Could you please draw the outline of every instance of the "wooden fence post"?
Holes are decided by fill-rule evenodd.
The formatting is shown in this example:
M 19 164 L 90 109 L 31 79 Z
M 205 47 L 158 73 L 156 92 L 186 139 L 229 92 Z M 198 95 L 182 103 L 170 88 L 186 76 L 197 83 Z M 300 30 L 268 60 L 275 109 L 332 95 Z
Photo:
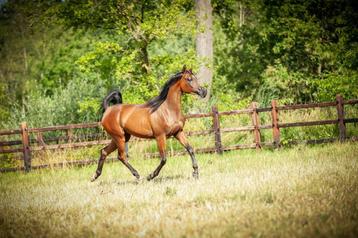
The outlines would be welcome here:
M 213 120 L 213 126 L 215 137 L 215 144 L 216 152 L 220 154 L 222 154 L 222 147 L 221 138 L 220 127 L 219 114 L 218 110 L 216 106 L 212 106 Z
M 29 140 L 29 136 L 27 124 L 28 123 L 24 122 L 20 124 L 21 131 L 22 143 L 23 147 L 23 151 L 24 167 L 25 171 L 28 172 L 31 170 L 31 154 Z
M 278 125 L 278 118 L 277 101 L 275 100 L 273 100 L 271 101 L 272 109 L 271 113 L 272 119 L 273 137 L 273 141 L 274 145 L 276 148 L 280 147 L 280 131 Z
M 67 130 L 67 143 L 71 144 L 72 143 L 73 135 L 73 129 L 71 128 Z
M 259 126 L 260 126 L 258 114 L 257 109 L 257 104 L 256 102 L 252 102 L 251 107 L 253 111 L 252 114 L 252 121 L 254 129 L 253 134 L 254 132 L 254 140 L 256 145 L 256 149 L 260 149 L 261 147 L 261 139 L 260 130 Z
M 338 120 L 339 134 L 339 141 L 343 143 L 346 137 L 346 128 L 344 120 L 344 109 L 343 98 L 341 95 L 337 95 L 336 97 L 337 107 Z

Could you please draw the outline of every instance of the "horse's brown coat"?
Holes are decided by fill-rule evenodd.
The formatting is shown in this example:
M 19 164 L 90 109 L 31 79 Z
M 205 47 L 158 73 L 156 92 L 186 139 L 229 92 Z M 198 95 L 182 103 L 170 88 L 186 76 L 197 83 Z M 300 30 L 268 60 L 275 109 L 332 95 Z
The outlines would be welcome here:
M 185 123 L 185 118 L 181 111 L 181 97 L 183 93 L 195 93 L 205 98 L 206 93 L 206 89 L 200 87 L 196 78 L 191 71 L 184 68 L 179 79 L 170 86 L 166 98 L 155 111 L 148 103 L 139 105 L 129 104 L 118 104 L 107 108 L 102 118 L 101 123 L 103 127 L 112 139 L 111 143 L 101 150 L 101 156 L 98 163 L 98 167 L 92 181 L 96 179 L 100 176 L 105 158 L 109 154 L 117 148 L 120 161 L 130 170 L 135 177 L 139 178 L 139 174 L 128 162 L 126 158 L 125 147 L 125 143 L 129 140 L 131 135 L 142 138 L 155 138 L 157 142 L 159 151 L 161 158 L 161 162 L 154 172 L 146 178 L 150 180 L 157 176 L 164 165 L 166 161 L 165 152 L 166 138 L 174 135 L 187 150 L 191 157 L 194 169 L 193 176 L 198 177 L 198 166 L 192 149 L 188 143 L 183 130 Z

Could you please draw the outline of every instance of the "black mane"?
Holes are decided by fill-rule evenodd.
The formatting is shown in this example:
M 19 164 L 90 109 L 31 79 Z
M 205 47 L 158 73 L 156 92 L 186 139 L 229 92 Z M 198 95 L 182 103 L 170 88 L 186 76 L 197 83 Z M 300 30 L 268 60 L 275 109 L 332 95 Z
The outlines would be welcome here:
M 180 80 L 183 72 L 179 72 L 171 77 L 164 85 L 159 95 L 149 100 L 145 105 L 146 106 L 151 108 L 151 113 L 155 112 L 166 99 L 170 88 L 173 85 L 178 81 Z

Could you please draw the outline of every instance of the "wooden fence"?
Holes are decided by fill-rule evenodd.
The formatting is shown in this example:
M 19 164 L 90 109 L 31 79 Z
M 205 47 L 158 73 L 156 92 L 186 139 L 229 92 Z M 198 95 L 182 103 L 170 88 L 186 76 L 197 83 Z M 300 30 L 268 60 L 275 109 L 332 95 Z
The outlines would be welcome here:
M 224 151 L 251 148 L 259 149 L 265 146 L 277 148 L 281 146 L 280 133 L 280 129 L 285 128 L 337 124 L 339 133 L 338 138 L 328 138 L 306 141 L 304 143 L 324 143 L 338 140 L 342 142 L 348 139 L 346 135 L 346 123 L 358 123 L 358 118 L 345 118 L 344 106 L 358 104 L 358 99 L 345 100 L 338 94 L 335 102 L 330 102 L 314 103 L 308 104 L 286 105 L 281 106 L 277 104 L 277 101 L 272 100 L 271 107 L 263 108 L 258 108 L 256 102 L 252 103 L 250 108 L 241 110 L 219 112 L 217 107 L 213 105 L 211 113 L 190 114 L 185 117 L 190 120 L 196 118 L 212 117 L 212 128 L 208 130 L 194 131 L 185 132 L 189 136 L 208 135 L 212 134 L 214 138 L 215 143 L 213 147 L 196 149 L 196 153 L 210 153 L 215 152 L 220 154 Z M 39 128 L 28 128 L 27 123 L 25 122 L 21 124 L 19 129 L 5 130 L 0 131 L 0 137 L 17 135 L 21 137 L 21 140 L 9 140 L 5 141 L 0 139 L 0 154 L 20 153 L 25 166 L 17 168 L 0 168 L 1 172 L 8 171 L 23 170 L 28 171 L 32 168 L 41 168 L 48 167 L 48 164 L 31 166 L 31 152 L 35 151 L 50 150 L 56 150 L 70 148 L 79 148 L 97 145 L 105 145 L 111 141 L 107 138 L 100 138 L 90 135 L 86 136 L 86 141 L 79 141 L 73 135 L 73 129 L 100 128 L 99 122 L 91 123 L 63 125 Z M 284 123 L 279 121 L 279 112 L 284 111 L 300 109 L 321 108 L 327 107 L 336 107 L 337 113 L 337 118 L 330 120 Z M 221 138 L 222 133 L 228 132 L 252 132 L 254 143 L 223 146 Z M 220 127 L 220 117 L 233 115 L 246 114 L 251 115 L 252 124 L 244 127 L 224 128 Z M 43 133 L 52 131 L 66 131 L 66 136 L 47 139 L 43 139 Z M 272 129 L 272 142 L 261 142 L 261 130 Z M 97 162 L 94 160 L 83 160 L 60 163 L 51 166 L 63 166 L 64 164 L 85 165 Z M 264 112 L 271 114 L 271 123 L 266 125 L 261 125 L 259 114 Z M 158 156 L 156 152 L 149 156 Z M 146 140 L 144 139 L 134 138 L 137 140 Z M 31 134 L 36 139 L 31 139 Z M 176 154 L 182 154 L 186 152 L 180 152 Z

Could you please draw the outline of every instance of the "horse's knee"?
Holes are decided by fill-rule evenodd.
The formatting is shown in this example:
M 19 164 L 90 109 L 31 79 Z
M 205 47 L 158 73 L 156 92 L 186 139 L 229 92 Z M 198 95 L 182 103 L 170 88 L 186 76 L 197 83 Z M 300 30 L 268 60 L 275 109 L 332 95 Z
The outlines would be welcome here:
M 119 150 L 118 153 L 118 159 L 122 161 L 123 161 L 127 160 L 125 150 Z

